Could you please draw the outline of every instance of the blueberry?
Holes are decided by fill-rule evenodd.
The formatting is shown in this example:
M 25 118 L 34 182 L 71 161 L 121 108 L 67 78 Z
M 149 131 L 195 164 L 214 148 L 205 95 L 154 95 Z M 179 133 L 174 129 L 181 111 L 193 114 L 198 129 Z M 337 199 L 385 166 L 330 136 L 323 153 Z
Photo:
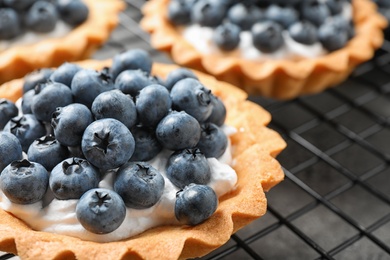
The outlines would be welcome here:
M 113 169 L 119 167 L 128 161 L 131 157 L 135 148 L 135 141 L 129 129 L 118 120 L 110 118 L 98 120 L 89 125 L 83 134 L 81 147 L 84 155 L 87 160 L 97 167 L 103 170 Z
M 148 161 L 154 158 L 162 149 L 162 145 L 158 141 L 156 137 L 154 128 L 151 128 L 140 125 L 135 125 L 131 130 L 132 133 L 135 140 L 135 149 L 130 161 Z
M 137 121 L 137 112 L 136 107 L 131 96 L 123 94 L 120 90 L 116 89 L 110 91 L 104 92 L 98 95 L 95 99 L 92 104 L 91 110 L 93 115 L 95 119 L 112 118 L 117 119 L 130 129 Z
M 317 26 L 319 26 L 324 23 L 327 18 L 331 15 L 328 6 L 324 3 L 323 3 L 318 0 L 307 0 L 302 3 L 302 7 L 301 11 L 302 19 L 310 22 Z
M 178 68 L 169 72 L 166 79 L 165 84 L 166 88 L 169 90 L 171 90 L 174 85 L 179 81 L 183 79 L 188 78 L 198 79 L 196 75 L 190 70 L 185 68 Z
M 318 41 L 317 34 L 317 29 L 314 25 L 309 22 L 305 21 L 300 21 L 291 25 L 288 29 L 289 34 L 293 40 L 294 40 L 299 43 L 309 45 L 316 43 Z
M 57 107 L 62 107 L 71 104 L 73 100 L 72 92 L 69 87 L 61 83 L 54 82 L 48 81 L 50 82 L 40 84 L 35 87 L 35 94 L 33 98 L 31 106 L 31 110 L 38 120 L 46 122 L 50 122 L 53 113 Z
M 213 36 L 213 40 L 216 45 L 221 49 L 225 51 L 231 51 L 235 49 L 239 45 L 240 41 L 240 27 L 234 24 L 230 23 L 224 23 L 216 28 L 214 31 Z
M 345 46 L 348 40 L 348 33 L 345 31 L 341 29 L 336 27 L 334 24 L 330 23 L 325 23 L 319 28 L 318 32 L 318 36 L 319 40 L 325 49 L 329 51 L 334 51 L 339 49 Z
M 260 9 L 255 6 L 250 6 L 243 3 L 237 3 L 230 7 L 230 8 L 227 13 L 227 19 L 232 23 L 238 25 L 241 29 L 245 31 L 250 30 L 250 29 L 255 22 L 259 22 L 260 21 L 265 20 L 265 16 Z
M 81 24 L 85 21 L 86 21 L 89 15 L 89 9 L 87 5 L 81 1 L 79 0 L 57 0 L 57 9 L 63 21 L 72 26 L 76 26 Z
M 210 157 L 218 158 L 223 155 L 227 147 L 228 143 L 228 139 L 226 135 L 219 127 L 211 123 L 201 124 L 202 133 L 201 131 L 201 137 L 199 141 L 197 146 L 200 150 L 205 156 L 207 158 L 212 158 Z
M 172 150 L 179 150 L 188 148 L 192 148 L 196 146 L 200 138 L 201 131 L 200 126 L 197 120 L 193 117 L 183 111 L 179 112 L 173 111 L 163 118 L 157 126 L 156 131 L 156 136 L 159 142 L 166 148 Z
M 25 17 L 26 23 L 27 28 L 31 30 L 36 32 L 45 33 L 53 31 L 56 25 L 58 18 L 58 14 L 55 5 L 49 2 L 45 1 L 36 1 L 28 10 Z
M 32 89 L 23 94 L 22 99 L 21 105 L 22 113 L 25 114 L 32 114 L 32 110 L 31 108 L 33 100 L 33 98 L 35 95 L 35 91 L 36 90 Z
M 256 48 L 262 52 L 267 53 L 271 53 L 279 49 L 284 43 L 282 35 L 282 27 L 278 24 L 274 22 L 269 21 L 265 22 L 259 22 L 254 24 L 251 30 L 253 40 L 253 44 Z
M 348 39 L 352 38 L 355 34 L 354 27 L 352 20 L 349 20 L 344 17 L 345 16 L 340 15 L 336 15 L 332 17 L 332 19 L 328 22 L 327 22 L 330 26 L 334 26 L 337 30 L 340 30 L 346 32 L 348 36 Z
M 81 158 L 72 157 L 62 161 L 56 165 L 50 173 L 49 184 L 50 189 L 53 191 L 54 195 L 57 199 L 63 200 L 72 199 L 78 199 L 87 191 L 94 188 L 98 187 L 100 179 L 100 175 L 99 171 L 86 160 Z
M 18 204 L 31 204 L 40 201 L 44 196 L 47 190 L 49 177 L 48 173 L 44 167 L 38 163 L 30 162 L 27 160 L 19 160 L 13 162 L 6 167 L 1 173 L 0 178 L 0 186 L 3 192 L 11 202 Z
M 20 35 L 22 31 L 20 18 L 17 12 L 14 10 L 10 8 L 0 8 L 0 40 L 8 40 L 14 38 L 19 35 Z
M 222 126 L 224 124 L 226 117 L 226 108 L 222 101 L 216 96 L 215 95 L 211 95 L 212 111 L 209 117 L 205 122 L 212 123 L 218 126 Z
M 218 1 L 206 0 L 200 0 L 195 3 L 195 4 L 192 9 L 191 15 L 192 21 L 193 22 L 200 24 L 201 26 L 214 27 L 215 27 L 221 24 L 225 16 L 226 10 L 226 6 L 222 4 Z
M 176 196 L 175 209 L 175 215 L 177 220 L 184 224 L 192 225 L 196 225 L 201 223 L 205 220 L 209 218 L 216 211 L 218 204 L 218 199 L 213 189 L 205 185 L 201 185 L 191 184 L 182 190 L 178 192 Z
M 185 25 L 190 23 L 191 21 L 191 5 L 190 5 L 184 0 L 174 0 L 169 3 L 168 8 L 168 17 L 171 22 L 176 25 Z
M 267 9 L 265 13 L 265 15 L 267 19 L 278 23 L 281 25 L 285 28 L 287 28 L 292 24 L 298 21 L 299 19 L 299 15 L 297 11 L 293 8 L 291 7 L 284 7 L 277 5 L 270 5 Z
M 111 71 L 114 81 L 120 73 L 126 70 L 137 70 L 139 69 L 145 72 L 149 75 L 151 71 L 152 65 L 152 60 L 148 53 L 141 49 L 133 49 L 114 56 Z
M 164 179 L 160 172 L 146 162 L 131 162 L 124 164 L 118 171 L 114 183 L 114 189 L 123 199 L 127 207 L 138 209 L 150 208 L 158 202 L 163 194 L 165 183 Z
M 139 95 L 136 100 L 136 108 L 139 120 L 142 124 L 146 126 L 155 127 L 159 123 L 161 119 L 167 115 L 172 105 L 172 101 L 170 95 L 168 91 L 163 85 L 154 84 L 146 87 L 140 91 Z
M 75 74 L 82 69 L 81 67 L 75 64 L 66 62 L 60 66 L 51 74 L 50 79 L 52 81 L 61 83 L 69 87 L 71 87 L 72 80 Z
M 54 70 L 53 69 L 46 68 L 42 69 L 36 70 L 26 75 L 24 78 L 23 93 L 25 93 L 30 90 L 35 88 L 38 84 L 43 83 L 45 83 L 50 77 Z
M 46 170 L 50 171 L 59 163 L 67 158 L 69 153 L 67 147 L 62 145 L 56 140 L 54 136 L 50 135 L 46 135 L 46 136 L 36 139 L 30 146 L 27 152 L 27 156 L 30 161 L 38 163 L 45 167 Z
M 23 159 L 22 158 L 22 148 L 19 140 L 13 134 L 6 132 L 1 132 L 0 130 L 0 172 L 9 164 L 14 161 Z
M 46 130 L 44 125 L 39 121 L 36 118 L 33 114 L 24 114 L 26 115 L 18 116 L 13 118 L 8 122 L 4 128 L 4 132 L 9 132 L 15 135 L 19 140 L 22 146 L 22 149 L 25 153 L 34 140 L 45 135 L 46 135 Z
M 107 234 L 117 229 L 121 225 L 125 218 L 126 214 L 126 207 L 122 199 L 118 194 L 111 190 L 102 188 L 95 188 L 97 189 L 92 189 L 83 194 L 76 206 L 76 216 L 78 220 L 85 229 L 93 233 L 100 234 Z
M 75 102 L 84 104 L 88 107 L 91 107 L 93 100 L 100 94 L 106 91 L 113 90 L 114 88 L 114 84 L 109 74 L 108 74 L 103 70 L 99 72 L 91 69 L 83 69 L 76 73 L 73 78 L 71 85 L 72 94 L 74 95 Z
M 18 11 L 23 11 L 29 8 L 36 0 L 2 0 L 3 5 L 7 7 L 9 7 Z
M 192 183 L 199 184 L 208 184 L 211 178 L 211 174 L 210 167 L 206 158 L 202 152 L 198 149 L 186 149 L 174 152 L 170 157 L 167 164 L 166 173 L 169 180 L 177 187 L 181 189 L 188 185 Z
M 329 0 L 325 1 L 325 3 L 328 7 L 330 11 L 331 15 L 335 15 L 341 13 L 343 9 L 343 5 L 345 2 L 345 0 Z
M 64 107 L 60 107 L 56 109 L 52 116 L 51 125 L 54 131 L 55 136 L 59 143 L 66 146 L 77 146 L 81 145 L 82 136 L 85 130 L 93 121 L 92 112 L 84 105 L 76 103 Z
M 211 96 L 211 91 L 208 89 L 201 83 L 197 79 L 187 78 L 182 80 L 181 80 L 174 85 L 171 91 L 172 105 L 173 109 L 186 112 L 195 118 L 200 122 L 204 122 L 210 115 L 212 111 Z
M 115 86 L 116 88 L 121 90 L 123 93 L 132 95 L 134 97 L 138 95 L 140 90 L 149 85 L 152 84 L 152 83 L 147 73 L 146 73 L 141 70 L 125 70 L 119 74 L 115 81 Z
M 0 98 L 0 129 L 3 129 L 7 122 L 12 118 L 18 115 L 18 109 L 15 104 L 11 101 L 7 99 L 3 98 Z

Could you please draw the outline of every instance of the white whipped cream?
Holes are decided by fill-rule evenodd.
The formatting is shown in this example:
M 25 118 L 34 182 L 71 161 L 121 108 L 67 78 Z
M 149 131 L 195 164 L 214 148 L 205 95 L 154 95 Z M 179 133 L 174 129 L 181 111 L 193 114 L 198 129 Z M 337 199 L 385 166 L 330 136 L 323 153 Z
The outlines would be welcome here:
M 193 24 L 180 28 L 183 37 L 196 49 L 201 53 L 209 55 L 212 54 L 235 57 L 240 57 L 249 60 L 256 60 L 260 61 L 271 60 L 288 59 L 313 58 L 322 56 L 328 53 L 318 42 L 311 45 L 307 45 L 297 42 L 290 37 L 287 30 L 283 31 L 282 35 L 284 40 L 284 45 L 276 51 L 272 53 L 264 53 L 253 46 L 251 31 L 240 31 L 240 41 L 239 45 L 235 50 L 228 52 L 223 51 L 212 41 L 214 29 L 210 27 L 205 27 L 198 24 Z M 341 15 L 342 16 L 349 20 L 352 19 L 352 7 L 350 3 L 345 3 Z M 326 19 L 332 19 L 331 17 Z M 326 0 L 321 1 L 325 2 Z
M 45 198 L 41 201 L 28 205 L 22 205 L 13 203 L 0 191 L 0 208 L 11 213 L 26 223 L 34 230 L 43 231 L 76 237 L 85 240 L 99 242 L 108 242 L 121 240 L 139 234 L 146 230 L 157 226 L 173 224 L 179 224 L 175 217 L 174 208 L 176 197 L 176 193 L 179 189 L 172 184 L 166 176 L 165 168 L 169 157 L 172 151 L 164 150 L 158 155 L 148 162 L 164 176 L 165 184 L 163 195 L 157 204 L 150 208 L 144 209 L 135 209 L 127 208 L 125 220 L 118 229 L 110 233 L 101 235 L 87 231 L 78 221 L 76 215 L 76 210 L 77 200 L 59 200 L 55 198 L 49 188 Z M 219 197 L 233 190 L 237 181 L 237 176 L 235 170 L 228 165 L 232 163 L 231 146 L 230 141 L 225 152 L 219 159 L 213 158 L 208 159 L 211 170 L 211 179 L 208 185 L 213 188 L 217 195 Z M 113 171 L 107 173 L 103 180 L 99 183 L 99 187 L 112 189 L 115 172 Z M 222 128 L 228 136 L 232 134 L 236 131 L 233 127 L 225 126 Z

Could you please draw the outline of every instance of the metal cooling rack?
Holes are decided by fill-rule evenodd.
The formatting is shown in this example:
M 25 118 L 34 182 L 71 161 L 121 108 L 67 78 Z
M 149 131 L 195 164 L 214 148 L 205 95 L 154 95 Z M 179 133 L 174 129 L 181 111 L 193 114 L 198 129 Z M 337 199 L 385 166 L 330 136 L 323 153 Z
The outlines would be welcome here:
M 269 205 L 267 214 L 239 231 L 223 246 L 201 259 L 386 259 L 390 259 L 390 69 L 390 41 L 386 40 L 382 48 L 378 51 L 373 59 L 359 67 L 350 78 L 338 86 L 318 94 L 283 102 L 257 97 L 249 98 L 271 112 L 273 119 L 270 126 L 283 136 L 289 146 L 277 157 L 284 169 L 286 176 L 285 180 L 267 193 Z M 127 10 L 121 14 L 121 24 L 114 32 L 110 40 L 93 58 L 100 59 L 110 58 L 120 51 L 132 48 L 142 48 L 148 51 L 157 62 L 173 63 L 167 56 L 152 49 L 148 43 L 149 36 L 138 27 L 141 16 L 140 9 L 145 1 L 141 0 L 126 0 L 129 4 Z M 8 254 L 0 256 L 0 260 L 18 258 Z

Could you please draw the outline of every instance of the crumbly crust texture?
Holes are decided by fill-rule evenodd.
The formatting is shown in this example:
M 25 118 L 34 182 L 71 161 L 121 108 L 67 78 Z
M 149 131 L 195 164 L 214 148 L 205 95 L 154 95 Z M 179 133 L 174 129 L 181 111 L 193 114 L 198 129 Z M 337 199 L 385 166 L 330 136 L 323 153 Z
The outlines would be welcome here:
M 218 209 L 208 220 L 196 226 L 163 226 L 151 229 L 139 235 L 122 241 L 106 243 L 90 242 L 67 236 L 31 230 L 28 226 L 7 212 L 0 210 L 0 251 L 10 252 L 18 255 L 23 259 L 154 259 L 183 259 L 202 256 L 227 242 L 232 234 L 249 223 L 265 214 L 267 203 L 264 191 L 267 191 L 282 180 L 284 175 L 280 165 L 274 157 L 285 148 L 286 144 L 279 134 L 265 126 L 272 120 L 270 114 L 258 105 L 247 100 L 247 93 L 229 84 L 217 80 L 213 77 L 199 72 L 195 72 L 203 84 L 211 89 L 213 93 L 222 99 L 227 109 L 226 124 L 236 127 L 237 131 L 231 138 L 233 149 L 234 168 L 238 175 L 238 182 L 235 190 L 220 198 Z M 0 86 L 0 97 L 8 96 L 15 100 L 20 96 L 23 80 L 19 79 L 7 83 Z M 154 63 L 152 74 L 164 77 L 177 66 Z M 110 61 L 86 61 L 79 64 L 85 67 L 98 69 L 110 65 Z
M 116 27 L 119 21 L 118 13 L 125 8 L 125 3 L 120 0 L 83 0 L 87 5 L 89 9 L 89 17 L 84 23 L 76 27 L 64 37 L 48 39 L 43 40 L 37 43 L 26 45 L 14 46 L 0 52 L 0 84 L 13 79 L 19 78 L 32 71 L 39 68 L 58 66 L 64 62 L 86 59 L 108 39 L 112 30 Z
M 303 59 L 295 61 L 289 60 L 251 61 L 227 55 L 206 55 L 202 54 L 186 41 L 169 21 L 166 12 L 170 0 L 150 0 L 143 8 L 144 17 L 141 21 L 141 27 L 151 34 L 151 45 L 158 50 L 168 52 L 173 60 L 180 65 L 190 67 L 214 75 L 217 79 L 226 81 L 240 87 L 250 94 L 260 95 L 280 99 L 290 99 L 301 95 L 317 93 L 329 87 L 344 81 L 357 66 L 373 57 L 375 50 L 380 47 L 383 42 L 383 30 L 387 25 L 386 19 L 377 13 L 375 4 L 369 0 L 352 0 L 356 35 L 344 48 L 314 59 Z

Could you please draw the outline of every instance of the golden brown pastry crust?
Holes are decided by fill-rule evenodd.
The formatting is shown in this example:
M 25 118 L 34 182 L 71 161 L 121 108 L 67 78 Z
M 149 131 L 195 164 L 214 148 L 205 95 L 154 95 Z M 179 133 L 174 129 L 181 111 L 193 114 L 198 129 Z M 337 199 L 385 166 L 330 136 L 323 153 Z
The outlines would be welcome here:
M 87 58 L 109 38 L 111 31 L 115 28 L 119 21 L 118 13 L 125 8 L 125 3 L 120 0 L 82 0 L 88 5 L 90 13 L 87 21 L 75 28 L 64 37 L 48 39 L 32 44 L 12 47 L 0 52 L 0 84 L 16 78 L 19 78 L 36 69 L 46 67 L 54 67 L 59 65 L 66 61 L 72 61 L 81 60 Z
M 298 61 L 280 60 L 275 60 L 263 62 L 246 60 L 226 55 L 204 55 L 199 52 L 185 40 L 169 21 L 166 15 L 167 6 L 170 0 L 151 0 L 143 8 L 144 17 L 141 21 L 141 27 L 151 34 L 151 45 L 158 50 L 168 52 L 174 61 L 180 65 L 190 67 L 210 74 L 221 80 L 229 82 L 244 89 L 247 93 L 282 99 L 290 99 L 300 95 L 316 93 L 321 91 L 328 87 L 336 85 L 346 79 L 357 66 L 373 57 L 374 51 L 383 43 L 383 29 L 387 24 L 386 20 L 376 12 L 376 5 L 371 0 L 352 0 L 356 35 L 345 47 L 322 57 L 311 59 L 303 59 Z
M 280 165 L 274 158 L 286 145 L 283 139 L 274 131 L 265 126 L 271 121 L 270 114 L 258 105 L 246 100 L 247 94 L 243 91 L 229 84 L 217 80 L 213 77 L 199 72 L 195 72 L 203 83 L 222 99 L 227 108 L 227 116 L 226 123 L 237 128 L 238 132 L 231 137 L 233 148 L 234 168 L 238 175 L 238 183 L 236 189 L 220 198 L 220 202 L 216 213 L 209 219 L 203 223 L 196 226 L 163 226 L 151 229 L 132 238 L 117 242 L 105 243 L 90 242 L 67 236 L 43 232 L 33 231 L 21 221 L 0 209 L 0 251 L 5 251 L 17 254 L 23 259 L 140 259 L 167 259 L 190 258 L 204 255 L 227 242 L 232 234 L 239 229 L 265 213 L 267 204 L 264 192 L 283 180 L 284 175 Z M 23 81 L 19 79 L 0 86 L 0 97 L 8 96 L 15 100 L 20 96 Z M 173 65 L 166 65 L 154 63 L 152 73 L 165 78 L 169 71 L 177 67 Z M 86 61 L 79 64 L 85 67 L 98 69 L 110 65 L 110 61 Z

